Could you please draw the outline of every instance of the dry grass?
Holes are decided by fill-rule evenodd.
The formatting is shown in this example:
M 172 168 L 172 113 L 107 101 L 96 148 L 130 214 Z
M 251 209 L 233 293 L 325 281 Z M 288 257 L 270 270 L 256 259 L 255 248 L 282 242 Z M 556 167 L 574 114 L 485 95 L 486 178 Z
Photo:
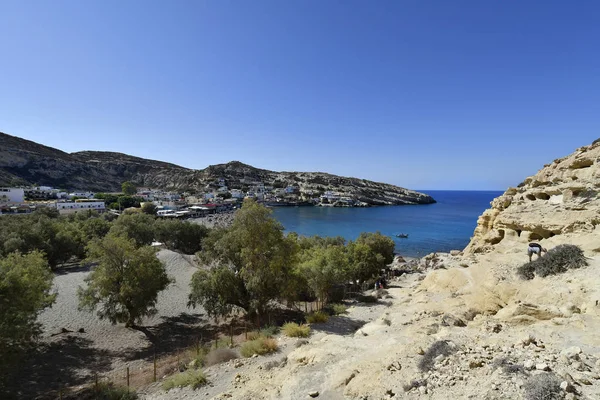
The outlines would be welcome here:
M 184 387 L 189 386 L 195 389 L 204 386 L 208 382 L 204 374 L 201 370 L 190 370 L 185 372 L 179 373 L 168 378 L 163 382 L 163 389 L 168 391 L 169 390 L 176 387 Z
M 278 350 L 278 346 L 276 340 L 269 338 L 263 337 L 259 337 L 253 340 L 250 340 L 242 344 L 240 352 L 243 357 L 250 357 L 255 354 L 262 355 L 274 352 Z
M 210 366 L 218 364 L 232 360 L 238 358 L 237 354 L 234 350 L 226 348 L 221 348 L 217 349 L 212 349 L 206 356 L 204 360 L 204 366 Z
M 317 311 L 307 315 L 306 318 L 307 323 L 324 323 L 328 321 L 329 317 L 329 315 L 323 311 Z
M 311 330 L 309 326 L 303 324 L 299 325 L 293 322 L 290 322 L 283 325 L 282 330 L 285 335 L 289 337 L 296 337 L 305 338 L 309 336 Z
M 440 355 L 447 356 L 451 354 L 457 350 L 447 341 L 441 340 L 433 343 L 425 353 L 420 361 L 419 360 L 418 366 L 421 371 L 424 372 L 431 370 L 435 363 L 435 359 Z

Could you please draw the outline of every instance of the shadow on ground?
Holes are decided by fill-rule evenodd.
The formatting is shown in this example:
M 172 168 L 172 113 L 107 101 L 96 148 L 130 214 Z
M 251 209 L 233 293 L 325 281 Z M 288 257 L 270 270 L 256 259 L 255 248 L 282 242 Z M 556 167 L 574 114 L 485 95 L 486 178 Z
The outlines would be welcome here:
M 197 313 L 191 314 L 187 313 L 183 313 L 174 317 L 163 317 L 161 323 L 150 326 L 138 326 L 134 328 L 145 334 L 149 341 L 149 345 L 141 349 L 135 349 L 123 355 L 124 359 L 128 361 L 140 359 L 144 359 L 149 360 L 163 355 L 172 353 L 181 349 L 192 346 L 198 343 L 204 343 L 213 339 L 218 332 L 217 328 L 204 318 L 203 314 Z
M 342 315 L 336 316 L 331 316 L 326 323 L 315 323 L 311 324 L 311 329 L 316 332 L 323 332 L 331 334 L 344 335 L 349 335 L 353 334 L 367 322 L 360 320 L 355 320 Z
M 23 362 L 8 379 L 7 393 L 0 393 L 1 399 L 56 399 L 58 390 L 62 387 L 84 384 L 90 382 L 94 375 L 110 370 L 111 362 L 113 356 L 109 351 L 93 348 L 91 340 L 72 334 L 51 343 L 40 345 L 24 357 Z

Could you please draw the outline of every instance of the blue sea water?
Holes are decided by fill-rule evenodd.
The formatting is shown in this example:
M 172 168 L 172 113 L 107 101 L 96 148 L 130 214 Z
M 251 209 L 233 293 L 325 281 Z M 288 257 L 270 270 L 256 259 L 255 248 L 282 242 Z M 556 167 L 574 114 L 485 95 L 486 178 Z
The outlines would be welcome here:
M 283 224 L 286 232 L 296 232 L 301 235 L 341 236 L 349 240 L 355 240 L 361 232 L 380 232 L 391 237 L 396 242 L 396 251 L 405 256 L 418 257 L 434 252 L 447 252 L 454 249 L 464 250 L 472 235 L 478 218 L 490 205 L 491 200 L 503 193 L 500 191 L 421 191 L 432 196 L 438 202 L 430 205 L 389 206 L 362 208 L 304 207 L 273 207 L 274 216 Z M 395 238 L 396 233 L 406 233 L 410 236 L 405 239 Z

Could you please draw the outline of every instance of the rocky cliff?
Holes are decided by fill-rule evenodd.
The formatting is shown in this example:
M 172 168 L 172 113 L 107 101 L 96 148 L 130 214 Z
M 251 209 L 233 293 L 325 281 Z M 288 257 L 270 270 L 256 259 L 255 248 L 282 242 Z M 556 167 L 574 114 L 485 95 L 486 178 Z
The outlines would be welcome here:
M 118 191 L 123 181 L 129 180 L 140 186 L 163 189 L 195 192 L 215 184 L 216 179 L 223 178 L 230 188 L 243 188 L 252 182 L 262 182 L 266 185 L 276 185 L 282 187 L 289 185 L 298 186 L 304 192 L 319 192 L 331 190 L 373 205 L 428 204 L 436 201 L 428 195 L 392 185 L 354 178 L 342 177 L 320 172 L 277 172 L 260 169 L 235 161 L 229 163 L 210 166 L 202 170 L 195 170 L 168 163 L 140 158 L 121 153 L 88 151 L 68 153 L 0 132 L 0 185 L 27 185 L 36 184 L 71 189 L 77 189 L 97 191 Z
M 464 251 L 469 254 L 490 252 L 494 247 L 521 246 L 531 240 L 551 244 L 567 241 L 574 241 L 588 251 L 600 248 L 600 242 L 595 242 L 600 236 L 596 227 L 600 222 L 600 162 L 600 140 L 590 145 L 579 148 L 572 154 L 546 165 L 534 175 L 527 178 L 517 187 L 511 187 L 501 196 L 493 200 L 490 208 L 480 216 L 472 240 Z

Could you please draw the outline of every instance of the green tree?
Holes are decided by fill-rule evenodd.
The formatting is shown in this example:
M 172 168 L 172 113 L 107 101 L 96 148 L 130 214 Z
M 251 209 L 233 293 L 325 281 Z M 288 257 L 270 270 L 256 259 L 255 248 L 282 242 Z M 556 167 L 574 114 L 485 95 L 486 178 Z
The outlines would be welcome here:
M 154 228 L 155 219 L 151 216 L 146 214 L 123 214 L 114 222 L 110 230 L 111 233 L 118 235 L 124 235 L 134 240 L 137 246 L 150 245 L 154 239 L 155 235 Z
M 144 202 L 141 208 L 143 213 L 150 215 L 156 215 L 157 211 L 157 206 L 151 202 Z
M 307 250 L 303 256 L 304 260 L 298 267 L 298 272 L 305 280 L 310 292 L 318 298 L 323 305 L 327 303 L 330 291 L 337 284 L 341 284 L 348 278 L 350 261 L 345 246 L 331 245 L 326 247 L 317 246 L 311 249 Z
M 272 217 L 270 210 L 252 200 L 246 200 L 240 210 L 236 213 L 231 228 L 224 230 L 219 230 L 207 238 L 212 248 L 202 252 L 202 259 L 218 267 L 229 267 L 243 282 L 244 290 L 240 292 L 246 297 L 234 303 L 239 304 L 245 304 L 245 310 L 251 314 L 257 315 L 259 319 L 268 309 L 269 302 L 275 299 L 287 297 L 288 279 L 291 274 L 295 259 L 296 246 L 294 240 L 284 237 L 282 225 Z M 202 304 L 205 308 L 212 305 L 202 301 L 207 298 L 206 291 L 206 286 L 192 285 L 192 293 L 189 300 Z M 218 314 L 222 308 L 209 311 L 214 314 Z M 216 291 L 225 289 L 218 286 L 210 290 Z M 208 273 L 215 274 L 221 270 L 217 268 Z M 217 282 L 213 278 L 209 282 Z M 224 293 L 221 298 L 227 298 Z
M 358 242 L 352 242 L 348 244 L 348 250 L 350 257 L 350 268 L 349 275 L 351 279 L 359 281 L 361 283 L 366 281 L 380 274 L 381 272 L 381 258 L 366 244 Z
M 235 307 L 239 307 L 245 310 L 249 309 L 249 296 L 245 288 L 243 279 L 231 269 L 224 266 L 220 266 L 210 271 L 200 270 L 193 275 L 190 285 L 192 290 L 189 299 L 188 306 L 196 307 L 198 305 L 203 305 L 209 317 L 217 319 L 222 316 L 228 315 L 233 311 Z
M 123 182 L 121 186 L 122 190 L 122 193 L 126 195 L 131 196 L 135 195 L 137 193 L 137 189 L 135 185 L 132 183 L 128 181 L 124 182 Z
M 186 254 L 194 254 L 201 249 L 203 239 L 208 235 L 209 229 L 202 225 L 178 220 L 166 219 L 164 220 L 156 221 L 155 225 L 156 239 L 166 245 L 169 249 L 181 251 Z
M 99 263 L 86 279 L 87 287 L 78 289 L 78 295 L 80 302 L 80 308 L 90 311 L 97 310 L 97 315 L 102 319 L 106 318 L 114 324 L 123 322 L 128 326 L 133 326 L 141 321 L 142 317 L 155 315 L 158 293 L 165 289 L 171 282 L 162 263 L 157 259 L 154 249 L 148 246 L 137 248 L 134 241 L 125 237 L 108 234 L 104 239 L 91 242 L 88 248 L 89 260 Z
M 371 250 L 377 254 L 381 268 L 385 268 L 385 266 L 393 262 L 394 258 L 395 243 L 392 239 L 378 232 L 374 233 L 368 233 L 363 232 L 355 242 L 367 245 Z
M 51 293 L 53 276 L 46 260 L 41 252 L 37 251 L 24 255 L 16 252 L 0 259 L 0 371 L 2 371 L 14 361 L 14 356 L 40 334 L 40 325 L 36 321 L 38 314 L 44 309 L 52 305 L 56 295 Z

